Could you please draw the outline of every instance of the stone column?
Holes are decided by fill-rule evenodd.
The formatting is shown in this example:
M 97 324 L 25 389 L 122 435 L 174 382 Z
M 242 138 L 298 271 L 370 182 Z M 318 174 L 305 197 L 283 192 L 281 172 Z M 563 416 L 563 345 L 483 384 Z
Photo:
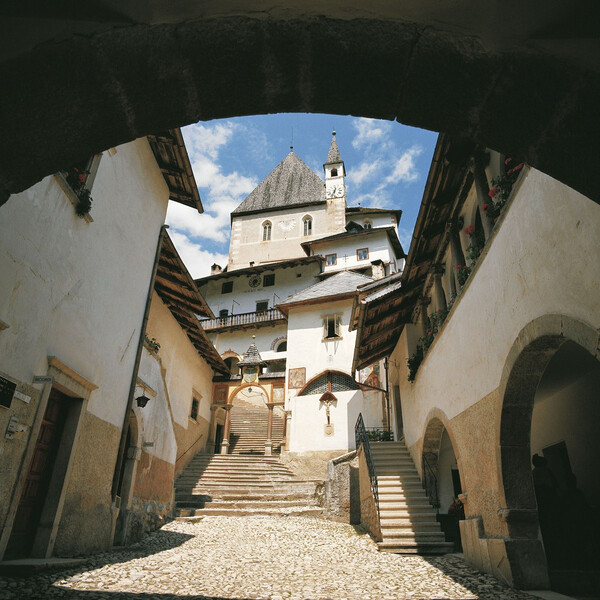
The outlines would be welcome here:
M 267 439 L 265 443 L 265 456 L 271 456 L 273 447 L 272 438 L 273 416 L 273 410 L 275 403 L 271 402 L 267 402 L 266 404 L 268 408 L 268 418 L 267 435 Z
M 289 452 L 290 436 L 290 425 L 289 421 L 291 421 L 292 414 L 292 410 L 284 410 L 284 424 L 285 446 L 285 450 Z
M 230 411 L 233 405 L 227 404 L 221 407 L 226 411 L 223 438 L 221 445 L 221 454 L 228 454 L 229 447 L 230 425 Z
M 456 225 L 449 221 L 446 226 L 446 230 L 448 234 L 451 251 L 453 275 L 457 292 L 462 288 L 459 282 L 456 267 L 459 265 L 466 265 L 466 261 L 462 250 L 456 229 Z
M 428 322 L 427 307 L 430 303 L 430 299 L 423 297 L 418 302 L 420 308 L 419 323 L 421 331 L 422 337 L 426 336 L 428 329 L 429 324 Z
M 442 280 L 442 276 L 445 271 L 445 265 L 437 264 L 432 268 L 433 286 L 433 295 L 434 305 L 436 310 L 444 310 L 446 307 L 446 301 L 443 289 Z
M 492 230 L 492 225 L 486 213 L 482 208 L 484 204 L 490 204 L 489 191 L 489 187 L 484 167 L 484 155 L 480 153 L 473 158 L 470 163 L 469 168 L 473 174 L 477 198 L 478 206 L 484 231 L 485 241 L 488 240 Z
M 212 404 L 210 408 L 211 414 L 211 421 L 209 431 L 209 435 L 207 443 L 207 450 L 211 453 L 215 453 L 216 429 L 217 425 L 216 412 L 220 406 L 216 404 Z

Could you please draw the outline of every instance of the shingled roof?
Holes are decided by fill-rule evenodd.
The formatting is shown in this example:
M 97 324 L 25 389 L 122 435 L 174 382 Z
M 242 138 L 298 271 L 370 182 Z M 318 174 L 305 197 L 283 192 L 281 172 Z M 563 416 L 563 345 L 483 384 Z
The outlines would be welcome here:
M 336 139 L 336 132 L 334 131 L 328 154 L 327 159 L 325 164 L 334 164 L 342 162 L 339 150 Z
M 277 306 L 286 315 L 290 305 L 298 303 L 310 303 L 322 301 L 327 298 L 331 298 L 343 296 L 353 296 L 358 286 L 372 282 L 373 278 L 351 271 L 343 271 L 327 279 L 313 285 L 287 298 Z
M 290 152 L 232 213 L 232 215 L 248 214 L 297 206 L 325 203 L 325 189 L 323 181 L 294 153 Z

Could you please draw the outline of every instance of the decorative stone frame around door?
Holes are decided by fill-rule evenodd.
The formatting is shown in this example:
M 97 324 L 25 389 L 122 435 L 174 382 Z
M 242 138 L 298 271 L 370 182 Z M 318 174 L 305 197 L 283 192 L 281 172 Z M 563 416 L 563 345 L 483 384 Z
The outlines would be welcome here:
M 40 523 L 36 532 L 31 552 L 31 557 L 46 558 L 52 555 L 64 504 L 66 493 L 81 430 L 81 426 L 90 396 L 97 386 L 69 367 L 55 356 L 49 356 L 46 376 L 52 379 L 43 384 L 35 417 L 30 433 L 20 472 L 12 494 L 6 521 L 0 539 L 0 556 L 3 555 L 9 540 L 15 516 L 30 466 L 51 389 L 54 388 L 72 398 L 42 511 Z

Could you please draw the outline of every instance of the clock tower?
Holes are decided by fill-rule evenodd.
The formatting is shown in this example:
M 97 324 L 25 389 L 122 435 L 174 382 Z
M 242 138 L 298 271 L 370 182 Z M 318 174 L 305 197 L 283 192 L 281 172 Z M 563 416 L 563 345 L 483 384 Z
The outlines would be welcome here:
M 325 174 L 325 194 L 327 202 L 327 212 L 330 216 L 330 223 L 329 227 L 330 231 L 343 231 L 345 227 L 346 199 L 345 176 L 345 169 L 344 162 L 342 161 L 336 139 L 336 132 L 333 130 L 333 135 L 326 161 L 323 166 Z

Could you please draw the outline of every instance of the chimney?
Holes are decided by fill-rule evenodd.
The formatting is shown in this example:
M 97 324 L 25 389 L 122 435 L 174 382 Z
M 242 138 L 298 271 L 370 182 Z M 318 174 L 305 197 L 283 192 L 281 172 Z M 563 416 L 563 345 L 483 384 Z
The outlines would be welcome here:
M 223 270 L 221 266 L 215 263 L 211 267 L 211 275 L 215 275 L 221 273 L 222 273 Z

